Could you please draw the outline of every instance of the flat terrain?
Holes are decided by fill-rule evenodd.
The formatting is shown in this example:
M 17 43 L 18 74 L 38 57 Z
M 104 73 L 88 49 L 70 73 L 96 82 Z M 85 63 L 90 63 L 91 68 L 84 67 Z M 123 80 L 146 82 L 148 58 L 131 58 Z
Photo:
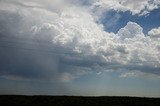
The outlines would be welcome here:
M 0 106 L 35 106 L 73 106 L 109 106 L 125 106 L 123 105 L 128 106 L 160 106 L 160 98 L 149 98 L 131 97 L 112 97 L 108 96 L 98 97 L 90 97 L 72 96 L 27 96 L 5 95 L 1 95 L 0 98 Z

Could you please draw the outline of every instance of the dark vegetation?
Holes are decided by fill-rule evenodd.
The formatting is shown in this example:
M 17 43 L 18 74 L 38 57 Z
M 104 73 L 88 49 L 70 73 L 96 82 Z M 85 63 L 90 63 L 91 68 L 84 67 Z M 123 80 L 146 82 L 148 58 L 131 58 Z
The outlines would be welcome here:
M 0 98 L 0 106 L 35 106 L 118 106 L 139 106 L 160 106 L 160 98 L 149 98 L 131 97 L 110 97 L 106 96 L 102 97 L 90 97 L 72 96 L 25 96 L 5 95 L 1 95 Z

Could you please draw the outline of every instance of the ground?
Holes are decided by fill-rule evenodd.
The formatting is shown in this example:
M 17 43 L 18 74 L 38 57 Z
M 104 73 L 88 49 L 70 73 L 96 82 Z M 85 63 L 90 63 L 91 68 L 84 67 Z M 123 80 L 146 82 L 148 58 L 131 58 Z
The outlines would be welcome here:
M 135 105 L 142 106 L 159 106 L 160 102 L 160 98 L 152 98 L 128 97 L 110 97 L 106 96 L 100 97 L 91 97 L 73 96 L 25 96 L 5 95 L 1 95 L 0 98 L 0 105 L 3 106 L 9 106 L 13 105 L 18 106 L 32 106 L 30 105 L 39 106 L 72 106 L 70 105 L 77 106 L 113 106 L 118 105 L 125 106 L 123 105 L 130 106 L 137 106 Z

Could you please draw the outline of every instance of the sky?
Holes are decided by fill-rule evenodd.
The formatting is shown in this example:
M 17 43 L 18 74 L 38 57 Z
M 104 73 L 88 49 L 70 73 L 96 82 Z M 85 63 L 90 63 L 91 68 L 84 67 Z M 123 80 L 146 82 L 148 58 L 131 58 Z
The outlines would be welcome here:
M 0 0 L 0 94 L 36 95 L 64 95 L 87 96 L 129 96 L 152 97 L 160 97 L 160 17 L 160 0 Z

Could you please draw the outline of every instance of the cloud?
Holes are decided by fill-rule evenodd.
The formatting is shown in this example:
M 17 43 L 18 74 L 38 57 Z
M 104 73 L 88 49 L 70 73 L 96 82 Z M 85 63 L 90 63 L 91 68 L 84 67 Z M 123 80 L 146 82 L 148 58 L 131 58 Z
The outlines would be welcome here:
M 126 73 L 123 69 L 123 71 L 119 77 L 122 78 L 137 78 L 135 77 L 142 78 L 142 77 L 145 78 L 149 79 L 158 78 L 156 79 L 160 78 L 160 76 L 158 76 L 154 74 L 142 73 L 144 72 L 133 70 L 135 71 L 129 72 L 126 71 Z
M 97 6 L 103 9 L 109 10 L 113 9 L 113 10 L 125 12 L 126 11 L 130 11 L 133 15 L 137 14 L 141 15 L 145 15 L 149 13 L 151 11 L 155 9 L 159 8 L 160 3 L 159 0 L 133 0 L 135 1 L 131 0 L 90 0 L 93 1 L 93 5 L 97 7 Z
M 121 78 L 132 77 L 136 77 L 137 76 L 135 72 L 127 72 L 129 73 L 124 73 L 120 75 Z
M 97 23 L 92 13 L 87 9 L 80 5 L 79 6 L 75 5 L 71 1 L 67 3 L 64 0 L 60 1 L 56 0 L 51 2 L 50 0 L 44 1 L 32 0 L 34 1 L 18 0 L 13 0 L 12 2 L 8 1 L 0 1 L 0 38 L 1 42 L 0 53 L 0 60 L 1 65 L 0 70 L 0 76 L 9 76 L 15 78 L 45 80 L 60 82 L 67 82 L 73 80 L 91 72 L 95 71 L 100 73 L 106 70 L 115 70 L 114 72 L 125 69 L 130 71 L 137 70 L 144 73 L 155 74 L 160 75 L 159 68 L 160 70 L 160 48 L 159 41 L 153 39 L 149 36 L 145 36 L 143 33 L 143 28 L 135 22 L 128 22 L 126 26 L 118 31 L 118 33 L 111 33 L 104 31 L 103 26 L 98 24 Z M 117 3 L 116 1 L 113 2 Z
M 160 27 L 156 28 L 154 28 L 149 31 L 148 34 L 151 38 L 160 38 Z
M 125 39 L 129 38 L 140 37 L 140 36 L 144 37 L 143 30 L 143 28 L 139 25 L 136 23 L 132 22 L 128 22 L 126 26 L 125 27 L 120 29 L 117 34 L 119 34 L 117 35 L 121 37 L 119 38 Z

